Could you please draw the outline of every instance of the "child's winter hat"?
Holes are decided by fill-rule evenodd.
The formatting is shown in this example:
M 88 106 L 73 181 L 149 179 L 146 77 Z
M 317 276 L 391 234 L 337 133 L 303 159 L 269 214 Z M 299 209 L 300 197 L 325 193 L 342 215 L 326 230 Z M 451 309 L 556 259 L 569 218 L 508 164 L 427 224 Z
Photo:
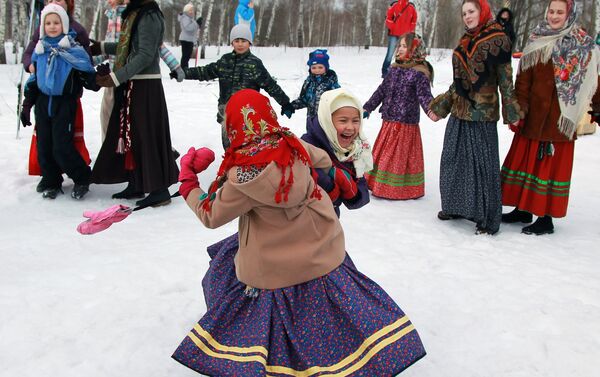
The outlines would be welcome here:
M 251 45 L 253 42 L 252 33 L 249 26 L 248 26 L 244 24 L 237 24 L 231 29 L 230 34 L 230 44 L 236 39 L 244 39 L 248 41 L 249 41 Z
M 41 13 L 40 22 L 39 39 L 37 43 L 35 48 L 35 52 L 41 55 L 44 51 L 42 40 L 46 35 L 45 34 L 44 25 L 46 16 L 50 14 L 56 14 L 60 17 L 62 25 L 62 32 L 64 36 L 59 42 L 59 46 L 65 48 L 70 48 L 71 46 L 68 38 L 69 24 L 69 18 L 67 13 L 63 7 L 52 3 L 50 3 L 44 7 Z
M 329 70 L 329 56 L 326 49 L 317 49 L 309 53 L 309 60 L 306 62 L 309 67 L 315 64 L 321 64 L 325 66 L 326 70 Z

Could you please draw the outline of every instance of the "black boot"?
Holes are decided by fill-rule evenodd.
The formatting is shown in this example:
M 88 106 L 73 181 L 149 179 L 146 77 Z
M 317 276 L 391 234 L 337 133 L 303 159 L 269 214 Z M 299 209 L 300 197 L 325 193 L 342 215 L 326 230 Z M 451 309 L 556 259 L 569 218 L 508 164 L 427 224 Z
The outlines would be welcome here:
M 133 199 L 142 198 L 144 197 L 144 193 L 140 191 L 136 191 L 131 184 L 127 184 L 129 185 L 122 191 L 114 194 L 112 196 L 113 199 Z
M 48 199 L 55 199 L 58 195 L 63 193 L 61 186 L 54 186 L 56 187 L 51 187 L 44 190 L 42 194 L 42 197 Z
M 89 191 L 89 185 L 87 184 L 75 184 L 72 191 L 71 196 L 74 199 L 79 200 L 83 198 Z
M 459 219 L 463 217 L 459 215 L 456 215 L 448 214 L 442 211 L 439 211 L 437 215 L 438 219 L 445 221 L 448 220 L 450 220 Z
M 524 223 L 530 223 L 533 221 L 531 213 L 519 210 L 520 209 L 516 208 L 514 210 L 509 213 L 505 214 L 502 214 L 502 222 L 507 223 L 515 223 L 519 222 Z
M 136 206 L 142 207 L 146 207 L 150 206 L 155 207 L 166 205 L 171 202 L 170 194 L 167 188 L 166 189 L 158 190 L 152 192 L 145 198 L 136 202 Z
M 522 233 L 530 235 L 533 234 L 537 235 L 550 234 L 554 233 L 554 228 L 552 220 L 552 217 L 548 216 L 538 217 L 536 221 L 531 225 L 527 226 L 522 229 Z

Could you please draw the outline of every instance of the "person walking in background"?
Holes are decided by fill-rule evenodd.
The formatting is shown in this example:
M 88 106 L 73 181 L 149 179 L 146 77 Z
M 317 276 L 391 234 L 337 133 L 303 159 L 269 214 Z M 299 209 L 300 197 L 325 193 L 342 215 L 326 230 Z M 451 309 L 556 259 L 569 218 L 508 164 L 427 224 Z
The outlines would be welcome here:
M 577 123 L 592 101 L 592 123 L 597 123 L 600 112 L 600 51 L 593 39 L 576 24 L 577 8 L 574 0 L 553 0 L 548 3 L 544 20 L 534 29 L 523 52 L 516 81 L 517 98 L 524 114 L 520 121 L 512 123 L 511 128 L 515 133 L 512 144 L 502 167 L 502 204 L 515 207 L 512 212 L 502 215 L 502 221 L 508 223 L 530 223 L 534 215 L 539 216 L 534 223 L 521 229 L 523 233 L 540 235 L 554 233 L 553 218 L 566 217 L 573 164 Z
M 254 7 L 254 0 L 239 0 L 239 2 L 235 12 L 234 19 L 234 25 L 242 24 L 249 27 L 253 38 L 254 38 L 255 34 L 256 25 Z
M 519 121 L 520 114 L 513 87 L 511 60 L 511 43 L 501 26 L 494 20 L 487 0 L 462 0 L 462 17 L 466 32 L 453 52 L 453 82 L 448 91 L 436 97 L 429 106 L 436 116 L 444 117 L 451 114 L 446 128 L 440 166 L 440 186 L 442 210 L 437 214 L 440 220 L 463 218 L 476 222 L 476 234 L 494 234 L 499 230 L 502 212 L 497 124 L 500 117 L 498 91 L 502 96 L 503 119 L 507 124 Z
M 387 51 L 382 68 L 382 79 L 386 76 L 396 50 L 396 46 L 400 36 L 411 32 L 415 32 L 417 20 L 417 11 L 413 4 L 407 0 L 401 0 L 392 2 L 387 12 L 385 23 L 388 30 L 388 44 Z
M 509 8 L 502 8 L 497 15 L 496 20 L 502 27 L 511 42 L 513 51 L 515 48 L 514 44 L 516 40 L 516 36 L 514 28 L 513 14 Z
M 181 28 L 181 32 L 179 36 L 179 41 L 181 45 L 182 52 L 181 61 L 181 67 L 186 69 L 189 65 L 189 60 L 192 54 L 194 46 L 198 39 L 198 33 L 201 22 L 201 18 L 195 19 L 195 8 L 193 4 L 189 3 L 183 7 L 183 12 L 178 15 L 178 19 Z
M 374 145 L 373 153 L 374 165 L 373 169 L 366 172 L 366 178 L 373 195 L 388 199 L 415 199 L 425 195 L 423 149 L 419 125 L 420 115 L 419 104 L 433 121 L 440 120 L 428 109 L 432 100 L 431 85 L 433 81 L 433 68 L 426 60 L 426 48 L 423 39 L 411 32 L 400 37 L 396 52 L 396 58 L 388 74 L 364 106 L 366 117 L 381 104 L 383 123 Z
M 326 49 L 317 49 L 309 53 L 307 64 L 309 67 L 309 75 L 304 82 L 299 97 L 291 103 L 295 111 L 307 107 L 307 118 L 312 118 L 316 116 L 321 96 L 324 92 L 340 87 L 336 73 L 329 67 L 329 56 Z

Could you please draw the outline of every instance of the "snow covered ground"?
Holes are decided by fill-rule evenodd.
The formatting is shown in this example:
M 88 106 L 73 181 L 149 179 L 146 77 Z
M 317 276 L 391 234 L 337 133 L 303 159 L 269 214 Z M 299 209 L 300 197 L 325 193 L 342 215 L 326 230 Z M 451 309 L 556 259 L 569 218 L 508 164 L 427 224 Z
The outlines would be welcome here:
M 555 221 L 556 234 L 539 237 L 521 235 L 519 226 L 503 225 L 497 236 L 475 236 L 473 224 L 465 221 L 441 222 L 435 216 L 440 207 L 438 184 L 439 163 L 446 120 L 434 123 L 422 115 L 421 129 L 424 145 L 426 173 L 426 197 L 417 200 L 393 202 L 375 199 L 363 209 L 341 212 L 349 252 L 359 269 L 383 286 L 411 318 L 422 338 L 429 355 L 405 372 L 405 376 L 434 377 L 508 377 L 597 376 L 600 367 L 600 205 L 598 167 L 600 163 L 600 134 L 582 137 L 577 142 L 568 217 Z M 109 197 L 125 185 L 93 186 L 83 201 L 73 201 L 69 195 L 73 183 L 67 180 L 63 186 L 67 194 L 52 200 L 44 200 L 34 191 L 39 178 L 27 176 L 27 159 L 32 129 L 21 129 L 21 138 L 15 139 L 16 83 L 20 73 L 18 65 L 0 66 L 0 305 L 0 377 L 196 376 L 169 357 L 205 309 L 200 281 L 208 265 L 207 246 L 237 231 L 235 221 L 217 230 L 204 229 L 180 198 L 167 207 L 144 209 L 96 236 L 82 236 L 75 231 L 85 209 L 103 209 L 117 203 Z M 220 153 L 220 132 L 215 121 L 218 82 L 174 82 L 163 65 L 174 146 L 183 153 L 190 146 L 207 146 Z M 331 48 L 331 67 L 337 71 L 341 84 L 366 101 L 377 86 L 384 49 Z M 255 48 L 256 53 L 290 96 L 297 96 L 307 72 L 305 62 L 309 49 Z M 101 93 L 86 92 L 83 99 L 87 146 L 94 157 L 100 148 L 99 112 Z M 435 94 L 445 91 L 452 79 L 449 52 L 434 51 L 431 60 L 436 69 Z M 512 133 L 501 123 L 499 129 L 501 162 L 509 149 Z M 304 109 L 282 123 L 301 135 L 305 116 Z M 382 123 L 377 112 L 365 124 L 366 133 L 373 142 Z M 219 163 L 214 163 L 200 178 L 204 188 L 214 177 Z M 206 63 L 216 60 L 217 48 L 209 48 Z

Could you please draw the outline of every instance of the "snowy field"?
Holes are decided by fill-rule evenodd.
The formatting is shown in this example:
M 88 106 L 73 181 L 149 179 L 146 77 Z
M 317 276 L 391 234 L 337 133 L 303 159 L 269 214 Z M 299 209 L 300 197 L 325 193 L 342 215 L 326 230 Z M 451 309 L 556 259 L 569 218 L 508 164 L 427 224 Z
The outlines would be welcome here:
M 341 212 L 348 250 L 359 269 L 384 287 L 410 317 L 421 336 L 429 355 L 402 375 L 409 377 L 594 377 L 600 368 L 600 197 L 599 192 L 600 134 L 582 137 L 577 141 L 568 217 L 555 221 L 556 234 L 541 237 L 520 235 L 521 226 L 504 225 L 496 236 L 475 236 L 475 225 L 465 221 L 441 222 L 435 217 L 440 207 L 438 183 L 439 163 L 446 120 L 434 124 L 422 114 L 421 130 L 424 146 L 426 174 L 426 197 L 416 200 L 398 202 L 374 199 L 361 210 Z M 68 178 L 63 186 L 66 194 L 53 201 L 44 199 L 34 191 L 39 178 L 27 176 L 27 161 L 32 129 L 21 129 L 21 137 L 16 140 L 16 86 L 20 66 L 0 66 L 0 285 L 0 377 L 58 377 L 190 377 L 196 375 L 169 357 L 205 310 L 200 283 L 209 262 L 206 247 L 236 231 L 236 221 L 216 230 L 204 229 L 180 198 L 167 207 L 144 209 L 96 236 L 82 236 L 75 231 L 85 209 L 101 210 L 119 202 L 109 198 L 125 185 L 94 186 L 82 202 L 70 199 L 72 183 Z M 182 153 L 190 146 L 207 146 L 221 154 L 220 132 L 215 121 L 218 92 L 218 82 L 174 82 L 162 66 L 174 146 Z M 341 84 L 365 102 L 377 86 L 385 49 L 331 48 L 331 66 L 338 74 Z M 306 61 L 309 49 L 257 48 L 253 50 L 290 96 L 297 96 L 307 72 Z M 83 98 L 86 143 L 93 158 L 100 149 L 99 113 L 101 93 L 86 92 Z M 436 70 L 434 95 L 447 89 L 453 77 L 448 52 L 434 51 L 430 59 Z M 305 110 L 300 111 L 290 120 L 281 121 L 299 135 L 304 131 Z M 365 124 L 365 132 L 373 143 L 382 123 L 375 112 Z M 499 123 L 500 157 L 502 163 L 513 134 Z M 204 188 L 215 177 L 217 162 L 199 177 Z M 208 48 L 206 63 L 216 60 L 217 48 Z

